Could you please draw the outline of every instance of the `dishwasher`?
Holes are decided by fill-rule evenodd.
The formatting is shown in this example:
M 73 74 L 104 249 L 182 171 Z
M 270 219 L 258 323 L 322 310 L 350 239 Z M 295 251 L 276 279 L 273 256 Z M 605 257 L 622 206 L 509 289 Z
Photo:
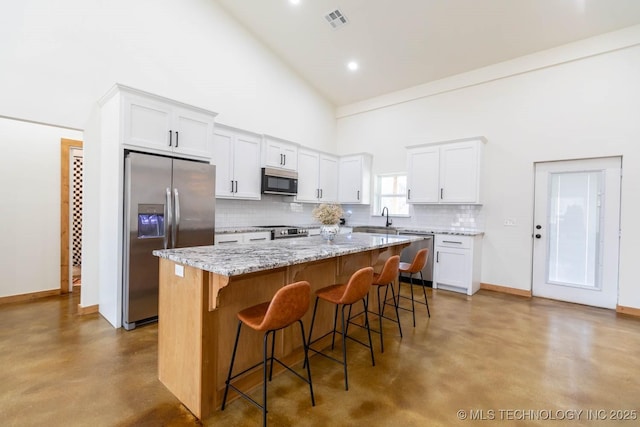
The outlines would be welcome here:
M 422 271 L 423 282 L 420 284 L 432 287 L 433 274 L 434 244 L 434 236 L 432 233 L 408 230 L 404 230 L 397 233 L 400 235 L 422 237 L 422 240 L 411 242 L 410 245 L 402 250 L 400 257 L 401 262 L 411 263 L 419 250 L 425 248 L 429 248 L 427 262 Z M 401 275 L 401 280 L 404 282 L 409 282 L 408 276 Z M 420 278 L 414 275 L 414 283 L 420 283 Z

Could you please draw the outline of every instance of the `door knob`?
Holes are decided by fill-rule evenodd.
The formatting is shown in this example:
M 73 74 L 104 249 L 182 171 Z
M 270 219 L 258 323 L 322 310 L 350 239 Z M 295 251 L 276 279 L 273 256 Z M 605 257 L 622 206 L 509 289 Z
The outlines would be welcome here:
M 534 236 L 538 239 L 542 238 L 541 237 L 541 234 L 537 234 Z
M 538 230 L 542 228 L 542 226 L 540 225 L 536 225 L 536 229 L 538 229 Z

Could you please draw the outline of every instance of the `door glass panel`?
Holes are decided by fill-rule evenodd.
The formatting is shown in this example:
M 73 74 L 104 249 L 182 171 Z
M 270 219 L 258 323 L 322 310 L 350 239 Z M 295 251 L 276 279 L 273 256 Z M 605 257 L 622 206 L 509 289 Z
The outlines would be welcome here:
M 604 178 L 602 171 L 587 171 L 583 172 L 552 173 L 550 177 L 549 206 L 548 217 L 549 221 L 548 242 L 547 278 L 549 283 L 560 285 L 586 287 L 600 289 L 602 256 L 601 245 L 601 209 L 600 196 Z

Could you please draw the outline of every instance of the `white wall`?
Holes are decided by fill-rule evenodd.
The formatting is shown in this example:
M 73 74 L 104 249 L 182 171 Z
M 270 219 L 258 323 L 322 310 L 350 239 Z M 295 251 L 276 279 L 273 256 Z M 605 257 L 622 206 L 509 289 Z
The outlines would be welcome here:
M 268 50 L 224 13 L 214 0 L 114 0 L 105 2 L 100 0 L 25 0 L 18 2 L 4 2 L 0 16 L 0 51 L 2 55 L 0 70 L 0 115 L 83 129 L 93 105 L 116 82 L 217 112 L 219 122 L 260 133 L 265 133 L 330 152 L 335 151 L 334 109 Z
M 45 0 L 27 0 L 4 4 L 0 16 L 0 116 L 86 130 L 83 136 L 85 151 L 85 188 L 83 238 L 83 288 L 81 304 L 86 307 L 100 302 L 101 281 L 105 279 L 104 259 L 112 256 L 113 251 L 105 251 L 105 240 L 113 239 L 102 225 L 100 188 L 111 184 L 100 179 L 109 171 L 100 171 L 103 148 L 98 146 L 101 132 L 98 120 L 97 102 L 116 82 L 217 112 L 219 122 L 259 133 L 265 133 L 325 151 L 335 152 L 335 111 L 328 102 L 219 8 L 216 2 L 207 0 L 139 0 L 135 1 L 65 0 L 53 2 Z M 59 287 L 58 249 L 47 245 L 44 250 L 51 254 L 51 263 L 42 273 L 48 281 L 31 281 L 30 287 L 6 290 L 11 294 Z M 29 145 L 23 149 L 37 159 L 31 163 L 59 165 L 59 154 L 51 155 L 39 151 L 37 145 Z M 47 222 L 48 230 L 56 230 L 59 225 L 59 201 L 48 198 L 42 211 L 55 213 Z M 18 254 L 2 259 L 0 277 L 14 277 L 4 271 L 18 268 L 11 265 Z M 29 246 L 19 254 L 22 263 L 33 269 L 33 249 Z M 18 215 L 5 213 L 3 208 L 0 223 L 14 225 Z M 32 142 L 31 134 L 37 135 L 35 124 L 21 130 L 21 136 Z M 51 180 L 38 169 L 26 168 L 57 188 L 58 179 Z M 23 162 L 14 162 L 11 170 L 20 169 Z M 34 215 L 22 218 L 24 222 L 42 217 Z M 61 130 L 56 136 L 57 140 L 66 135 Z
M 40 291 L 60 289 L 60 164 L 61 138 L 82 140 L 82 132 L 13 120 L 0 117 L 0 140 L 3 150 L 0 160 L 0 234 L 2 241 L 0 248 L 0 297 L 25 294 Z
M 338 146 L 341 153 L 369 150 L 374 156 L 374 174 L 406 170 L 404 147 L 421 141 L 432 142 L 482 135 L 488 139 L 485 149 L 485 200 L 483 211 L 486 232 L 483 243 L 482 282 L 527 290 L 531 290 L 531 239 L 533 204 L 533 164 L 538 161 L 619 155 L 623 155 L 622 222 L 619 305 L 640 308 L 640 285 L 637 279 L 637 240 L 640 235 L 640 199 L 637 195 L 640 184 L 640 78 L 640 27 L 619 33 L 619 45 L 615 47 L 615 34 L 582 42 L 495 66 L 487 69 L 435 83 L 431 94 L 422 87 L 383 99 L 378 99 L 341 109 L 338 124 Z M 503 227 L 506 217 L 516 219 L 517 227 Z M 582 58 L 576 58 L 576 52 L 591 52 Z

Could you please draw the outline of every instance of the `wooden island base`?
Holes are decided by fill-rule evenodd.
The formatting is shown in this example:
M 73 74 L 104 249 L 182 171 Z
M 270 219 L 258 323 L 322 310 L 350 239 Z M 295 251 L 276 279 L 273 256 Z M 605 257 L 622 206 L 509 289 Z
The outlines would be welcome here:
M 245 308 L 271 299 L 278 289 L 287 284 L 304 280 L 311 284 L 313 305 L 315 290 L 336 283 L 346 282 L 353 273 L 362 267 L 373 266 L 375 271 L 379 272 L 387 258 L 397 254 L 410 243 L 402 244 L 254 273 L 228 277 L 173 262 L 167 259 L 160 258 L 158 357 L 159 380 L 199 419 L 206 418 L 221 406 L 237 325 L 236 313 Z M 244 327 L 238 347 L 234 371 L 238 372 L 260 361 L 262 357 L 263 334 Z M 276 334 L 276 355 L 289 364 L 303 361 L 302 343 L 298 329 L 288 328 Z M 314 328 L 314 338 L 332 330 L 333 307 L 320 303 Z M 248 390 L 262 383 L 262 372 L 256 372 L 247 375 L 236 383 L 243 389 Z M 306 335 L 310 326 L 312 311 L 312 306 L 303 319 Z M 375 291 L 370 294 L 370 305 L 376 304 Z

